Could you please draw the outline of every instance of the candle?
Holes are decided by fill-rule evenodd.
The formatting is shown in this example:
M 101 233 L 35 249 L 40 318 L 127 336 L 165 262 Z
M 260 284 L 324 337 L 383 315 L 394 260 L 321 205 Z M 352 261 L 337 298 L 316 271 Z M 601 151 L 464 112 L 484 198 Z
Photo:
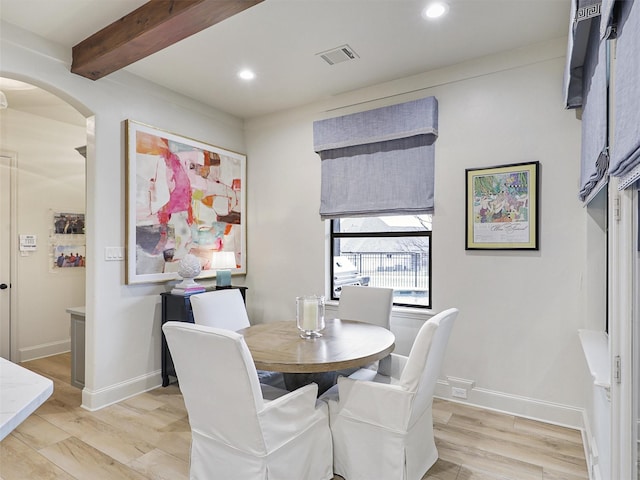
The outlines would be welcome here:
M 318 300 L 314 298 L 315 299 L 304 299 L 304 303 L 302 325 L 303 330 L 312 331 L 317 330 L 318 310 Z
M 305 339 L 310 339 L 317 338 L 323 335 L 319 332 L 325 328 L 324 319 L 324 296 L 309 295 L 296 297 L 296 317 L 297 327 L 301 332 L 300 336 Z

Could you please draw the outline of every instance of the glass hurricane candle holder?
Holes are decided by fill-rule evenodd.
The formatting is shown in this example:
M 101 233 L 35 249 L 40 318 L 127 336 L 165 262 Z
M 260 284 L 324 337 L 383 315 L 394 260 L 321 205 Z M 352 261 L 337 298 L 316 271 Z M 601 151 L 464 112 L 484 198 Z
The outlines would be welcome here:
M 325 326 L 324 312 L 325 308 L 325 303 L 324 296 L 310 295 L 296 297 L 296 314 L 297 328 L 301 331 L 300 336 L 305 339 L 310 339 L 322 336 L 321 331 Z

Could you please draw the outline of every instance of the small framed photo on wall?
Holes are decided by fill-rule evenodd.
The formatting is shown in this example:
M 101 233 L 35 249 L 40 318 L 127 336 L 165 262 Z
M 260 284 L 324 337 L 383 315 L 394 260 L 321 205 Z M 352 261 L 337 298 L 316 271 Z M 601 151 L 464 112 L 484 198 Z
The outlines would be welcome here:
M 466 170 L 466 236 L 465 249 L 470 250 L 480 249 L 491 250 L 539 250 L 538 213 L 539 162 L 532 162 Z

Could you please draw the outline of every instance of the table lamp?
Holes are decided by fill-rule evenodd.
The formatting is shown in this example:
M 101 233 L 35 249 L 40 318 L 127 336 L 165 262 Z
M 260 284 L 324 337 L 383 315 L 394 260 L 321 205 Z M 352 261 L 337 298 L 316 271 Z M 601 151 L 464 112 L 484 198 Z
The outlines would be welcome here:
M 216 269 L 216 286 L 223 287 L 231 286 L 231 269 L 236 267 L 235 255 L 233 252 L 225 251 L 218 251 L 212 253 L 211 269 Z

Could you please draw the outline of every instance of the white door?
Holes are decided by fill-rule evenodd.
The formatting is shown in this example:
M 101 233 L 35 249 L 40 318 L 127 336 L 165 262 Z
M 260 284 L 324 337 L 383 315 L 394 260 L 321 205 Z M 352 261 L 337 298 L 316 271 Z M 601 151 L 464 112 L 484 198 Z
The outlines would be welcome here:
M 633 205 L 634 209 L 633 216 L 634 222 L 633 235 L 635 255 L 633 283 L 632 292 L 634 292 L 633 305 L 633 325 L 632 329 L 633 335 L 633 358 L 632 367 L 634 384 L 632 390 L 633 397 L 632 404 L 632 420 L 634 428 L 632 430 L 632 444 L 631 448 L 633 472 L 632 480 L 640 480 L 640 191 L 635 191 L 634 196 Z
M 11 219 L 11 172 L 12 158 L 4 155 L 0 155 L 0 356 L 6 359 L 10 359 L 10 338 L 11 334 L 10 323 L 10 283 L 11 279 L 10 262 L 11 254 L 10 241 L 11 237 L 10 233 Z

